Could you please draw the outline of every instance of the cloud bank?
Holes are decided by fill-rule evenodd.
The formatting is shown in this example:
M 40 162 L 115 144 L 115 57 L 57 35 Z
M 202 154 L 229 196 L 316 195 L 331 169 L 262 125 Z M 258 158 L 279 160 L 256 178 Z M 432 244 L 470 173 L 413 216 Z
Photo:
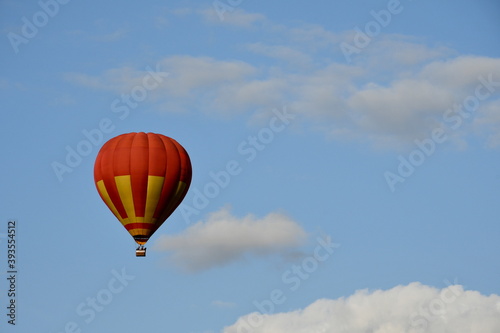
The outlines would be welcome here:
M 356 140 L 378 147 L 395 148 L 413 145 L 414 140 L 428 138 L 435 128 L 441 127 L 453 138 L 464 141 L 471 134 L 482 136 L 492 146 L 497 146 L 500 142 L 496 131 L 500 126 L 498 105 L 500 101 L 500 58 L 471 55 L 457 55 L 457 52 L 443 46 L 431 46 L 412 36 L 381 34 L 372 40 L 369 46 L 353 56 L 352 61 L 346 61 L 339 46 L 343 41 L 352 43 L 353 32 L 336 33 L 317 26 L 286 27 L 274 24 L 261 16 L 244 12 L 237 9 L 223 22 L 229 24 L 229 17 L 243 24 L 250 24 L 260 20 L 266 20 L 266 41 L 255 41 L 253 35 L 241 34 L 241 51 L 246 53 L 246 61 L 219 59 L 207 56 L 174 55 L 159 60 L 155 68 L 170 74 L 159 87 L 148 93 L 148 100 L 161 112 L 200 110 L 205 113 L 220 114 L 249 113 L 250 118 L 259 117 L 264 111 L 285 105 L 302 119 L 301 123 L 308 129 L 323 132 L 328 138 Z M 123 93 L 131 90 L 131 86 L 139 84 L 148 71 L 126 67 L 108 69 L 99 76 L 79 73 L 67 73 L 65 77 L 70 82 L 92 88 Z M 203 13 L 209 22 L 219 21 L 211 10 Z M 472 100 L 477 94 L 476 86 L 489 82 L 480 92 L 484 98 Z M 461 117 L 463 121 L 457 127 L 453 117 Z M 256 24 L 253 29 L 265 29 Z
M 183 233 L 176 235 L 162 235 L 154 245 L 154 250 L 170 252 L 170 260 L 179 267 L 189 272 L 195 272 L 205 270 L 216 266 L 220 266 L 246 258 L 250 255 L 259 256 L 266 256 L 276 254 L 285 255 L 303 244 L 307 237 L 306 232 L 295 222 L 285 215 L 280 213 L 271 213 L 261 218 L 251 215 L 240 218 L 233 216 L 226 207 L 209 215 L 207 221 L 201 221 L 187 228 Z
M 500 332 L 500 295 L 483 295 L 476 291 L 465 290 L 459 285 L 451 285 L 442 289 L 438 289 L 415 282 L 405 286 L 398 286 L 388 290 L 377 290 L 373 291 L 361 290 L 346 298 L 333 299 L 320 299 L 303 309 L 284 313 L 275 313 L 263 314 L 256 312 L 242 317 L 234 324 L 224 329 L 223 333 L 383 333 L 441 333 L 445 332 L 462 333 L 480 332 L 485 333 Z

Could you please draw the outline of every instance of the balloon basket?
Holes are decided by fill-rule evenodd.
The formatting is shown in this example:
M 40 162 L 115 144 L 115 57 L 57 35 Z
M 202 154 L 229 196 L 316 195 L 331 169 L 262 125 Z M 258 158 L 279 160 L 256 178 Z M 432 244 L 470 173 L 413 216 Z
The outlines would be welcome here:
M 136 250 L 136 257 L 145 257 L 146 255 L 146 248 L 143 246 L 139 246 Z

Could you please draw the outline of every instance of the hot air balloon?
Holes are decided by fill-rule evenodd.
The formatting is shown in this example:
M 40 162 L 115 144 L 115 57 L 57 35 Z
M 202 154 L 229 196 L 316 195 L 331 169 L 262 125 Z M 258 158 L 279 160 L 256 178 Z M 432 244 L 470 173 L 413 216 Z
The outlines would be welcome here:
M 111 139 L 104 144 L 97 155 L 94 168 L 94 178 L 97 191 L 107 206 L 139 245 L 136 251 L 136 256 L 141 257 L 145 256 L 146 252 L 145 244 L 153 234 L 173 212 L 184 198 L 190 186 L 192 174 L 190 158 L 184 148 L 176 140 L 160 134 L 139 132 L 119 135 Z

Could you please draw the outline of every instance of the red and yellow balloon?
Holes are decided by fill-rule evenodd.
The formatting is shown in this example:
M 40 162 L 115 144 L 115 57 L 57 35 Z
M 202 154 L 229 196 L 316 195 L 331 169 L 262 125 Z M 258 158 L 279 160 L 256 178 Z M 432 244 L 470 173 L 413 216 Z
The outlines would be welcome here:
M 124 134 L 112 138 L 103 145 L 96 158 L 94 169 L 94 178 L 97 189 L 104 202 L 139 245 L 139 249 L 144 250 L 143 255 L 138 250 L 137 255 L 142 256 L 146 254 L 143 246 L 153 234 L 174 211 L 185 197 L 191 182 L 192 172 L 190 159 L 185 149 L 176 140 L 160 134 L 139 132 Z

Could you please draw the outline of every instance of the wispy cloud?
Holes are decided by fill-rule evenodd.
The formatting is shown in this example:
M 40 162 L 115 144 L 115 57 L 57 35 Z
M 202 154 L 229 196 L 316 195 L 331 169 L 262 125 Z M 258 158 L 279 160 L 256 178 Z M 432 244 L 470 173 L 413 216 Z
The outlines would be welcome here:
M 232 215 L 227 207 L 209 215 L 207 221 L 201 221 L 186 229 L 183 233 L 176 235 L 162 235 L 154 245 L 154 250 L 170 252 L 170 258 L 172 262 L 181 268 L 189 272 L 196 272 L 218 266 L 222 266 L 252 256 L 267 256 L 275 254 L 286 254 L 302 245 L 306 238 L 306 232 L 294 221 L 282 213 L 271 213 L 261 218 L 252 215 L 248 215 L 241 218 Z
M 121 93 L 130 92 L 131 88 L 139 86 L 149 86 L 154 85 L 149 81 L 153 80 L 158 82 L 155 84 L 155 90 L 161 83 L 165 84 L 163 78 L 168 77 L 169 73 L 162 71 L 162 67 L 158 64 L 155 66 L 147 66 L 143 69 L 138 69 L 128 66 L 113 68 L 105 71 L 99 75 L 91 75 L 83 73 L 69 72 L 63 74 L 63 79 L 74 84 L 97 90 L 113 92 L 114 93 Z
M 132 87 L 136 85 L 140 85 L 144 76 L 148 72 L 130 67 L 121 67 L 119 68 L 114 68 L 107 70 L 100 75 L 92 75 L 81 73 L 72 72 L 66 73 L 62 76 L 65 80 L 74 84 L 79 85 L 98 90 L 109 91 L 116 93 L 120 93 L 128 91 Z
M 288 46 L 282 45 L 267 45 L 260 42 L 255 43 L 251 43 L 246 45 L 247 49 L 257 54 L 261 54 L 278 60 L 282 60 L 288 62 L 293 65 L 297 65 L 302 66 L 308 65 L 311 61 L 310 56 L 300 51 Z
M 487 145 L 492 148 L 496 148 L 500 147 L 500 99 L 490 103 L 483 108 L 481 114 L 476 117 L 473 122 L 473 127 L 476 134 L 482 136 L 486 137 Z
M 272 37 L 273 42 L 251 41 L 242 36 L 241 49 L 263 57 L 254 61 L 223 60 L 205 56 L 200 57 L 181 55 L 166 57 L 158 62 L 163 70 L 171 75 L 151 96 L 151 100 L 159 111 L 201 110 L 206 113 L 248 113 L 252 119 L 266 108 L 286 104 L 303 121 L 297 122 L 309 129 L 323 132 L 328 138 L 358 140 L 376 147 L 398 149 L 412 146 L 415 139 L 425 138 L 437 127 L 444 126 L 443 117 L 445 112 L 474 92 L 479 77 L 493 76 L 493 90 L 474 112 L 474 117 L 480 119 L 472 126 L 464 126 L 450 135 L 457 142 L 473 133 L 489 137 L 490 144 L 495 146 L 491 130 L 500 127 L 495 111 L 500 97 L 500 58 L 456 54 L 457 52 L 441 45 L 430 46 L 416 37 L 391 34 L 380 36 L 347 63 L 341 55 L 338 43 L 351 38 L 348 33 L 337 34 L 318 26 L 286 27 L 274 24 L 258 14 L 251 14 L 236 8 L 225 16 L 224 24 L 230 24 L 233 19 L 244 25 L 266 20 L 266 33 Z M 70 73 L 65 77 L 72 82 L 97 89 L 126 91 L 134 81 L 143 76 L 142 72 L 129 67 L 111 69 L 99 75 L 89 75 L 81 73 Z M 201 12 L 207 20 L 220 21 L 213 9 L 206 9 Z
M 255 72 L 254 66 L 241 61 L 221 61 L 208 57 L 174 56 L 168 58 L 163 59 L 160 63 L 161 68 L 170 73 L 171 77 L 166 83 L 165 87 L 172 95 L 181 97 L 189 95 L 198 89 L 204 90 L 210 87 L 219 87 L 226 84 L 232 84 L 236 82 L 242 81 Z
M 126 37 L 129 31 L 124 28 L 118 28 L 113 30 L 100 26 L 103 24 L 97 24 L 96 22 L 97 27 L 93 28 L 99 31 L 92 31 L 92 32 L 84 30 L 70 30 L 66 32 L 66 34 L 75 38 L 80 38 L 98 42 L 103 42 L 105 43 L 118 41 Z

